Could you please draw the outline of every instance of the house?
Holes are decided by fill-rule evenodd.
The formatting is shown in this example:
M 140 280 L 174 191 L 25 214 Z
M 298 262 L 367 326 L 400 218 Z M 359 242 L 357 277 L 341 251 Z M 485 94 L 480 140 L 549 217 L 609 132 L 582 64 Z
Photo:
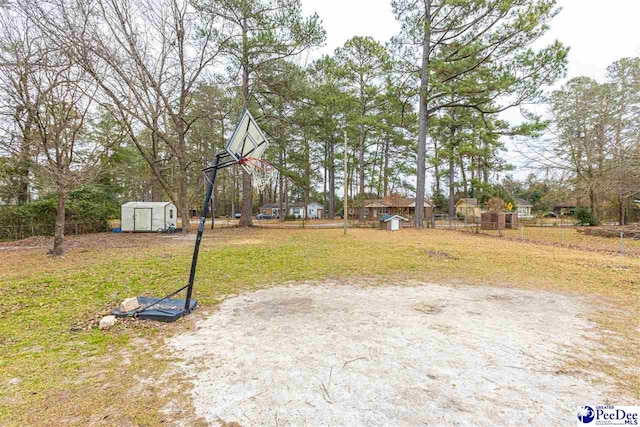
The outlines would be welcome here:
M 566 202 L 562 203 L 559 203 L 553 206 L 553 212 L 558 216 L 571 216 L 575 214 L 577 208 L 577 204 L 572 202 Z
M 401 226 L 401 221 L 407 222 L 409 220 L 399 215 L 383 214 L 380 218 L 381 228 L 390 231 L 396 231 L 400 230 Z
M 480 218 L 481 214 L 481 210 L 476 198 L 459 198 L 455 204 L 455 210 L 456 216 L 460 217 L 475 218 Z
M 518 218 L 525 219 L 529 218 L 533 218 L 532 210 L 533 206 L 530 202 L 524 199 L 520 198 L 515 198 L 516 210 L 518 214 Z
M 381 199 L 373 199 L 357 200 L 351 203 L 349 211 L 349 216 L 354 219 L 360 219 L 360 212 L 363 211 L 363 219 L 375 220 L 380 218 L 384 214 L 405 216 L 410 217 L 414 215 L 416 207 L 415 198 L 409 198 L 398 196 L 389 196 Z M 433 205 L 427 200 L 424 201 L 424 219 L 426 223 L 431 222 L 433 215 Z
M 324 217 L 324 210 L 323 205 L 315 201 L 312 201 L 307 204 L 307 212 L 306 219 L 319 219 Z M 303 218 L 304 214 L 304 203 L 298 202 L 288 202 L 288 215 L 297 217 L 298 218 Z M 269 203 L 260 207 L 260 213 L 264 215 L 271 215 L 279 218 L 279 203 Z

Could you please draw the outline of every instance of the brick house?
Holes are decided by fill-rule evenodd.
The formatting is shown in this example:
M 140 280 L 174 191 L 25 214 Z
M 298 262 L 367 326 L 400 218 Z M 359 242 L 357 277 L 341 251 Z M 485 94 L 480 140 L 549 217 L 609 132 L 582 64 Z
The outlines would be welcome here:
M 351 202 L 349 210 L 349 217 L 355 219 L 359 219 L 360 212 L 362 207 L 364 213 L 364 220 L 377 220 L 383 215 L 398 215 L 410 218 L 414 216 L 416 207 L 415 198 L 409 198 L 398 196 L 389 196 L 381 199 L 372 199 L 358 200 Z M 424 201 L 424 218 L 427 223 L 431 222 L 433 217 L 433 205 L 427 200 Z

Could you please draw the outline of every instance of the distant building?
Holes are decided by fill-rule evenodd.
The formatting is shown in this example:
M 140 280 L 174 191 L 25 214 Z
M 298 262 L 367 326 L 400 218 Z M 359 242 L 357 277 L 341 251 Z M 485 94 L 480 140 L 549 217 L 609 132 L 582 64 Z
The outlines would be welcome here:
M 518 214 L 518 218 L 522 219 L 533 218 L 532 210 L 534 206 L 530 202 L 524 199 L 520 198 L 515 198 L 516 210 Z
M 553 212 L 558 216 L 570 216 L 575 215 L 576 210 L 577 208 L 577 204 L 575 203 L 570 202 L 567 202 L 563 203 L 559 203 L 553 206 Z
M 480 219 L 481 213 L 480 207 L 476 198 L 461 198 L 456 201 L 455 206 L 455 210 L 456 216 L 461 217 L 466 217 L 469 219 L 475 218 Z
M 304 203 L 298 202 L 288 202 L 288 215 L 300 218 L 313 219 L 319 219 L 324 217 L 324 210 L 323 205 L 315 201 L 310 201 L 307 206 L 307 213 L 305 217 L 304 212 Z M 264 215 L 271 215 L 279 219 L 279 210 L 280 208 L 279 203 L 269 203 L 260 207 L 260 213 Z
M 390 196 L 380 199 L 374 199 L 356 200 L 351 202 L 349 210 L 349 217 L 355 219 L 360 219 L 360 212 L 363 211 L 363 219 L 368 220 L 377 220 L 383 215 L 398 215 L 408 217 L 413 217 L 416 209 L 416 203 L 415 198 L 409 198 L 398 196 Z M 426 199 L 423 206 L 424 212 L 424 219 L 426 223 L 431 222 L 433 215 L 433 205 Z

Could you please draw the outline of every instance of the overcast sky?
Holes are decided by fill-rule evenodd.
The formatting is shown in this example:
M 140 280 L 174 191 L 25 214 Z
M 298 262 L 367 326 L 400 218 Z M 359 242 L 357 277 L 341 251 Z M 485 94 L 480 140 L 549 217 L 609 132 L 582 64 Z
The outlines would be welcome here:
M 557 0 L 562 11 L 552 22 L 551 29 L 543 40 L 546 44 L 556 39 L 570 47 L 568 78 L 584 75 L 600 80 L 605 78 L 607 65 L 625 56 L 640 56 L 640 31 L 637 26 L 640 15 L 640 0 Z M 357 35 L 371 36 L 381 42 L 386 42 L 399 31 L 399 26 L 392 13 L 390 0 L 302 0 L 305 15 L 316 11 L 321 18 L 327 33 L 326 46 L 309 54 L 310 60 L 324 53 L 330 54 L 350 38 Z M 514 164 L 520 164 L 519 154 L 511 150 L 505 157 Z M 514 111 L 507 116 L 516 120 L 519 113 Z M 516 176 L 522 177 L 523 171 Z

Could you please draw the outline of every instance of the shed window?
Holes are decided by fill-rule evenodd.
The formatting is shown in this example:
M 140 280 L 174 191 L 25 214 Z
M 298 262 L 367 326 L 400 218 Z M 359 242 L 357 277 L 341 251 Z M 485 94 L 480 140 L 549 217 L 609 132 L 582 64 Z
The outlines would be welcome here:
M 169 212 L 169 218 L 172 219 L 173 219 L 173 209 L 170 209 Z

